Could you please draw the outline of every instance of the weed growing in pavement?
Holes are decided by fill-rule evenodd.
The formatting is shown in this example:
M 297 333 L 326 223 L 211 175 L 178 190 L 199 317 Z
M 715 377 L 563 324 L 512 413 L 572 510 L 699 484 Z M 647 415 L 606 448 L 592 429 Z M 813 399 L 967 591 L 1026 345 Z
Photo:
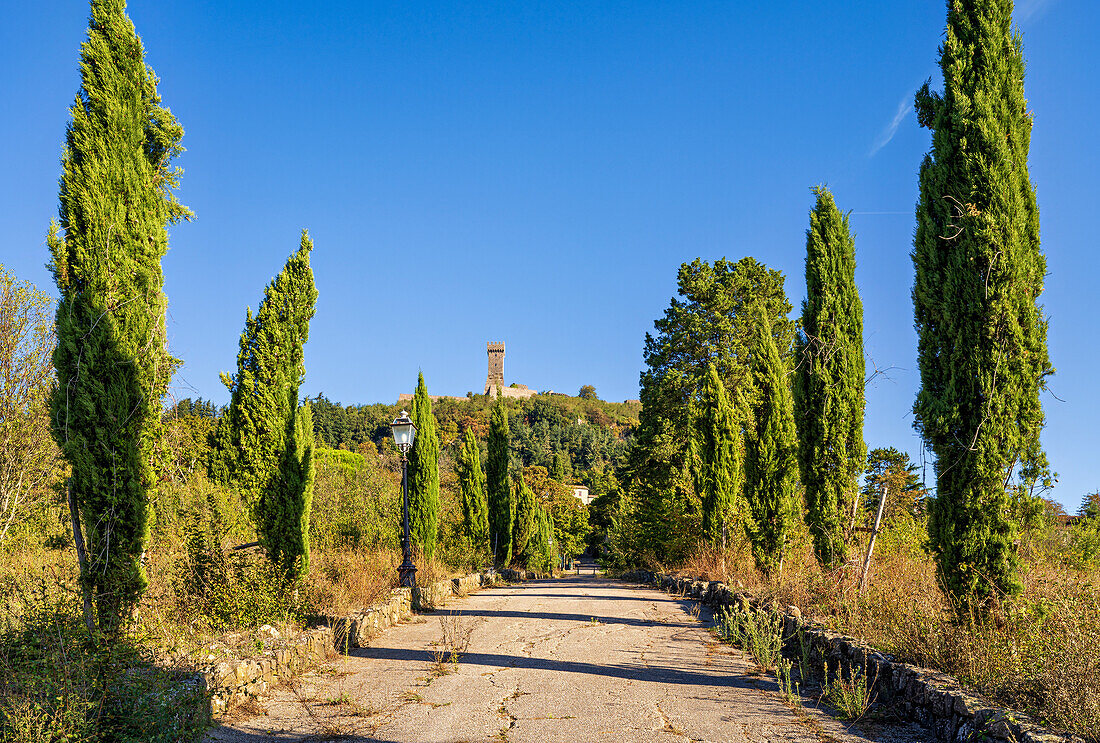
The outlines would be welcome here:
M 442 633 L 441 639 L 435 643 L 433 650 L 434 665 L 432 671 L 435 677 L 446 673 L 456 671 L 460 657 L 467 652 L 471 639 L 472 634 L 476 626 L 473 622 L 463 623 L 460 612 L 451 612 L 439 616 Z M 449 662 L 451 666 L 449 672 L 445 665 Z

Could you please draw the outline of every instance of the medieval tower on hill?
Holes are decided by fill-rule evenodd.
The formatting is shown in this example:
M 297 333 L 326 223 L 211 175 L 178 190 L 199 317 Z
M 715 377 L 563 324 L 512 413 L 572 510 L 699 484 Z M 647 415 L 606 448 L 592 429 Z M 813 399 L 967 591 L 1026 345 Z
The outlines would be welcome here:
M 495 393 L 495 391 L 504 387 L 504 379 L 503 368 L 505 353 L 505 344 L 502 342 L 497 343 L 487 342 L 488 368 L 487 379 L 483 394 Z

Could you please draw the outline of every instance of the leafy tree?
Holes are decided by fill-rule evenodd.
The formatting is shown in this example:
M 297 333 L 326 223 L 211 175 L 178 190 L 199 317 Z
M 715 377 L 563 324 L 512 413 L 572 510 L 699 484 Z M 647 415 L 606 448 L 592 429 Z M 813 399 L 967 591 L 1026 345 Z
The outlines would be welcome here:
M 788 369 L 776 346 L 769 319 L 762 308 L 758 310 L 758 326 L 751 365 L 755 387 L 759 394 L 753 417 L 755 424 L 746 438 L 745 473 L 745 491 L 748 508 L 746 527 L 757 567 L 767 577 L 782 569 L 783 559 L 796 513 L 797 471 L 796 452 L 797 446 L 791 393 L 786 377 Z
M 57 474 L 59 460 L 57 448 L 49 433 L 49 393 L 53 378 L 51 355 L 56 344 L 51 299 L 29 282 L 20 282 L 0 264 L 0 547 L 4 544 L 12 525 L 25 516 L 31 507 L 42 502 L 48 493 L 47 485 Z
M 509 459 L 509 440 L 510 436 L 507 412 L 502 399 L 499 395 L 492 411 L 491 422 L 488 438 L 488 448 L 486 466 L 487 494 L 488 498 L 490 535 L 495 552 L 494 556 L 500 564 L 506 566 L 512 562 L 512 524 L 514 516 L 514 504 L 510 494 L 511 486 L 508 467 Z
M 865 402 L 862 305 L 855 282 L 855 250 L 847 216 L 840 213 L 829 190 L 823 187 L 815 187 L 816 203 L 811 213 L 807 241 L 806 272 L 807 296 L 803 303 L 801 327 L 795 341 L 794 406 L 799 439 L 798 458 L 806 506 L 805 517 L 813 542 L 815 555 L 822 568 L 833 569 L 847 561 L 845 531 L 853 526 L 858 500 L 858 480 L 867 454 L 862 435 Z
M 1040 248 L 1038 208 L 1027 167 L 1032 119 L 1023 90 L 1024 66 L 1020 36 L 1012 31 L 1012 0 L 953 0 L 948 6 L 946 32 L 938 57 L 944 80 L 943 94 L 930 91 L 930 80 L 916 94 L 917 121 L 933 131 L 931 151 L 922 162 L 913 257 L 916 273 L 913 292 L 921 385 L 914 407 L 916 428 L 935 455 L 937 493 L 930 512 L 929 535 L 942 585 L 965 605 L 992 595 L 1020 591 L 1015 543 L 1018 527 L 1012 516 L 1012 475 L 1019 474 L 1020 489 L 1051 485 L 1049 470 L 1039 439 L 1045 418 L 1038 398 L 1052 372 L 1046 345 L 1047 321 L 1037 300 L 1043 288 L 1046 263 Z
M 56 318 L 58 342 L 53 356 L 58 382 L 51 400 L 52 432 L 72 470 L 69 496 L 89 629 L 95 631 L 92 602 L 102 631 L 116 633 L 148 583 L 140 560 L 148 539 L 148 502 L 154 488 L 153 450 L 159 434 L 162 400 L 177 362 L 167 352 L 161 260 L 168 247 L 167 225 L 192 214 L 173 195 L 180 171 L 169 164 L 181 151 L 182 128 L 157 96 L 157 77 L 144 61 L 144 50 L 121 0 L 92 0 L 88 36 L 81 49 L 81 85 L 73 105 L 62 158 L 59 221 L 51 224 L 48 237 L 52 270 L 60 295 Z
M 247 309 L 245 327 L 240 340 L 236 376 L 222 375 L 222 380 L 232 394 L 230 404 L 218 423 L 209 471 L 214 480 L 235 484 L 250 507 L 262 545 L 271 561 L 293 579 L 308 570 L 308 529 L 313 479 L 313 428 L 311 410 L 298 408 L 298 391 L 304 375 L 303 352 L 317 296 L 309 256 L 313 246 L 307 232 L 303 231 L 298 251 L 291 255 L 279 275 L 268 285 L 255 317 Z M 300 428 L 308 422 L 308 431 Z
M 411 419 L 417 431 L 409 457 L 408 470 L 410 527 L 411 539 L 420 549 L 426 558 L 430 559 L 434 556 L 437 543 L 440 504 L 439 457 L 439 446 L 435 418 L 432 413 L 432 403 L 421 372 L 412 403 Z
M 742 479 L 740 430 L 734 419 L 734 412 L 715 367 L 710 364 L 699 404 L 701 411 L 698 428 L 698 453 L 699 463 L 696 474 L 696 489 L 701 495 L 703 531 L 712 545 L 724 549 L 727 545 L 731 526 L 737 522 L 737 501 L 741 493 Z
M 908 455 L 892 447 L 876 448 L 868 452 L 866 472 L 861 493 L 864 506 L 869 512 L 877 509 L 882 486 L 886 485 L 888 492 L 884 513 L 884 521 L 892 521 L 902 512 L 918 518 L 924 515 L 928 492 L 918 474 L 916 465 L 911 462 Z
M 554 489 L 550 491 L 549 503 L 554 532 L 555 543 L 558 553 L 570 560 L 585 551 L 590 530 L 587 507 L 567 489 Z
M 585 400 L 598 400 L 595 387 L 591 385 L 582 385 L 579 390 L 578 397 Z
M 479 555 L 488 555 L 491 551 L 489 536 L 488 511 L 485 476 L 482 470 L 480 458 L 480 448 L 472 428 L 466 428 L 463 444 L 459 452 L 455 467 L 462 499 L 463 525 L 465 533 Z

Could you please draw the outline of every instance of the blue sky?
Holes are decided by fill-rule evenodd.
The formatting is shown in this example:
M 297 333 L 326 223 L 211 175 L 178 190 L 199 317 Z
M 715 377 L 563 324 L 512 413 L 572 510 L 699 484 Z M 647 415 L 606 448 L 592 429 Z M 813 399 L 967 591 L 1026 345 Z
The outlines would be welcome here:
M 611 401 L 637 397 L 643 338 L 675 292 L 676 269 L 683 261 L 750 255 L 783 272 L 796 309 L 804 294 L 803 264 L 811 185 L 825 182 L 852 217 L 869 357 L 888 373 L 869 390 L 865 438 L 871 446 L 893 445 L 921 459 L 910 410 L 918 383 L 910 301 L 916 172 L 930 141 L 910 110 L 913 91 L 930 75 L 937 82 L 936 54 L 944 23 L 944 5 L 926 0 L 846 2 L 632 2 L 326 3 L 157 0 L 129 7 L 165 99 L 185 128 L 181 200 L 196 212 L 195 221 L 174 227 L 165 268 L 171 350 L 185 361 L 173 393 L 226 401 L 217 372 L 232 370 L 246 305 L 255 306 L 306 226 L 316 241 L 313 262 L 320 296 L 307 350 L 305 392 L 347 403 L 391 401 L 412 387 L 421 368 L 433 393 L 461 395 L 484 385 L 486 340 L 507 342 L 506 380 L 572 393 L 587 383 Z M 1036 119 L 1030 156 L 1050 274 L 1044 294 L 1053 364 L 1044 443 L 1061 480 L 1053 496 L 1073 510 L 1083 494 L 1100 487 L 1094 350 L 1100 341 L 1094 295 L 1100 276 L 1094 241 L 1100 165 L 1098 84 L 1100 4 L 1083 0 L 1028 0 L 1016 8 L 1028 60 L 1027 94 Z M 87 3 L 70 0 L 11 3 L 0 36 L 3 111 L 0 122 L 0 263 L 52 292 L 44 236 L 55 207 L 61 142 L 78 79 L 78 47 L 85 34 Z

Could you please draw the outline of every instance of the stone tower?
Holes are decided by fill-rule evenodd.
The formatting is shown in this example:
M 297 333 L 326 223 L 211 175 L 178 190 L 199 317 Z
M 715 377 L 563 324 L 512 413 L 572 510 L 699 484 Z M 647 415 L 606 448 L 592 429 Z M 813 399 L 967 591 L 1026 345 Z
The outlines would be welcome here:
M 505 344 L 502 342 L 497 343 L 487 342 L 488 367 L 488 371 L 484 394 L 490 394 L 496 390 L 504 387 L 504 382 L 503 367 L 505 352 Z

